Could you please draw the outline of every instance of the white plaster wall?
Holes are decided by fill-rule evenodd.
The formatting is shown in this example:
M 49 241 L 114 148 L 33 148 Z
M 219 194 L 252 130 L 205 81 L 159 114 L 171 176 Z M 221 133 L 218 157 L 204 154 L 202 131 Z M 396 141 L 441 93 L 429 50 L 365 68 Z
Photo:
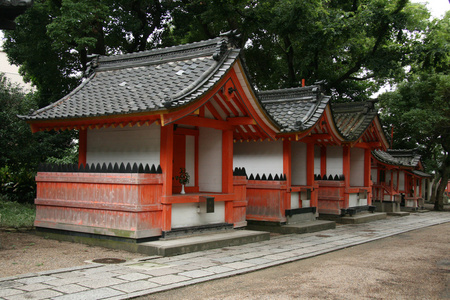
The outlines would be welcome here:
M 360 198 L 359 200 L 359 204 L 360 206 L 364 206 L 367 205 L 367 198 Z
M 214 213 L 205 213 L 206 207 L 206 203 L 190 203 L 172 204 L 172 220 L 171 227 L 175 228 L 193 226 L 197 226 L 209 224 L 224 223 L 225 221 L 225 207 L 224 202 L 215 202 L 214 207 Z M 197 213 L 199 205 L 201 213 Z
M 299 205 L 300 197 L 299 192 L 291 192 L 291 209 L 295 209 L 300 207 Z
M 199 132 L 199 187 L 200 191 L 213 192 L 222 192 L 222 131 L 209 128 L 200 127 Z
M 400 171 L 399 178 L 399 190 L 404 190 L 405 188 L 405 176 L 404 171 Z
M 307 162 L 307 144 L 300 142 L 291 142 L 291 159 L 292 185 L 307 185 L 307 166 L 306 168 Z
M 303 208 L 310 207 L 310 199 L 308 199 L 307 195 L 307 191 L 306 193 L 305 191 L 300 193 L 302 204 L 302 206 Z
M 321 151 L 319 146 L 315 146 L 314 149 L 314 174 L 321 174 Z
M 343 148 L 340 146 L 328 146 L 327 149 L 326 169 L 326 173 L 327 177 L 331 174 L 334 178 L 335 175 L 339 175 L 343 174 Z
M 87 133 L 87 163 L 119 163 L 140 163 L 158 166 L 160 163 L 160 126 L 153 124 L 149 126 L 133 127 L 115 128 L 89 129 Z
M 193 136 L 186 136 L 186 152 L 185 163 L 186 171 L 190 174 L 190 178 L 189 183 L 185 186 L 195 186 L 195 137 Z
M 365 150 L 360 148 L 351 148 L 350 151 L 350 186 L 364 186 L 364 156 Z
M 398 186 L 397 185 L 397 172 L 399 171 L 392 171 L 392 178 L 394 187 Z
M 359 206 L 358 196 L 359 195 L 355 193 L 351 193 L 350 195 L 349 193 L 349 207 Z
M 373 183 L 376 184 L 378 183 L 377 173 L 377 169 L 371 169 L 371 178 Z
M 270 174 L 274 175 L 283 173 L 283 144 L 281 140 L 276 141 L 250 142 L 236 143 L 234 144 L 233 163 L 233 168 L 238 167 L 245 167 L 248 177 L 252 173 L 255 177 L 258 172 L 261 177 L 263 173 L 267 176 Z

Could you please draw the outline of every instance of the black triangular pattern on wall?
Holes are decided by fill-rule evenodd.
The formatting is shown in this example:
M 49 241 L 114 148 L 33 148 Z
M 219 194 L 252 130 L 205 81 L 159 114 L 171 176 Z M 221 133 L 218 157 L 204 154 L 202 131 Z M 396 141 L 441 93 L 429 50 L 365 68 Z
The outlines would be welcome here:
M 161 174 L 162 170 L 159 164 L 157 168 L 153 163 L 152 165 L 146 164 L 146 165 L 134 163 L 132 168 L 130 162 L 126 165 L 123 163 L 120 164 L 120 168 L 118 163 L 114 163 L 114 167 L 111 162 L 108 164 L 104 163 L 101 165 L 100 163 L 94 164 L 95 163 L 85 165 L 81 164 L 79 166 L 76 164 L 62 164 L 44 163 L 40 163 L 37 170 L 39 172 L 49 172 L 84 173 L 140 173 L 157 174 Z
M 276 173 L 274 177 L 273 175 L 269 173 L 269 174 L 267 177 L 265 173 L 261 176 L 258 174 L 257 173 L 255 177 L 252 173 L 248 178 L 248 180 L 252 180 L 271 181 L 286 181 L 286 176 L 285 174 L 281 174 L 280 176 L 277 174 Z

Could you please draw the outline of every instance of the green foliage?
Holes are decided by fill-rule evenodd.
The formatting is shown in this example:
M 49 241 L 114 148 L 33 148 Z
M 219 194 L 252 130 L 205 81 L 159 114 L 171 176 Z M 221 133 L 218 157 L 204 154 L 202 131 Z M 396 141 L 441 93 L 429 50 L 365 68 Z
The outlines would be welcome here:
M 106 54 L 135 52 L 162 46 L 169 46 L 217 37 L 221 33 L 235 28 L 243 35 L 239 46 L 245 48 L 244 55 L 254 82 L 259 89 L 269 89 L 300 86 L 303 77 L 309 85 L 320 80 L 326 80 L 328 90 L 341 100 L 365 100 L 387 82 L 401 82 L 405 76 L 405 66 L 410 64 L 421 45 L 420 35 L 427 28 L 429 14 L 422 5 L 411 4 L 406 0 L 335 0 L 276 0 L 188 0 L 177 1 L 133 0 L 62 0 L 37 0 L 31 9 L 16 19 L 18 25 L 16 30 L 7 34 L 6 51 L 13 62 L 22 66 L 22 74 L 36 85 L 40 94 L 39 108 L 61 97 L 80 83 L 81 75 L 86 69 L 89 54 Z
M 450 177 L 450 58 L 450 15 L 449 11 L 443 19 L 433 21 L 425 34 L 423 42 L 414 56 L 415 60 L 411 67 L 411 71 L 406 81 L 398 85 L 397 89 L 393 92 L 386 93 L 380 96 L 381 116 L 384 124 L 389 128 L 394 126 L 394 148 L 418 148 L 426 164 L 427 171 L 437 173 L 441 179 L 441 183 L 438 188 L 436 209 L 442 209 L 442 197 L 446 182 Z
M 180 170 L 179 175 L 174 178 L 179 181 L 180 184 L 188 184 L 190 180 L 190 176 L 188 172 L 187 172 L 185 168 L 180 168 Z
M 68 131 L 64 132 L 38 132 L 33 135 L 28 124 L 17 117 L 17 115 L 23 115 L 28 113 L 30 109 L 35 109 L 37 106 L 37 101 L 35 95 L 31 93 L 25 94 L 18 88 L 12 85 L 0 73 L 0 189 L 0 194 L 7 195 L 10 200 L 21 202 L 32 202 L 35 194 L 35 186 L 34 179 L 38 164 L 47 160 L 47 157 L 62 157 L 64 151 L 70 144 L 73 137 L 73 133 Z
M 328 90 L 338 98 L 349 101 L 365 100 L 387 82 L 400 82 L 405 76 L 404 67 L 410 64 L 421 33 L 427 26 L 429 14 L 422 5 L 410 4 L 405 0 L 372 0 L 352 1 L 346 0 L 334 1 L 292 0 L 288 1 L 250 0 L 221 1 L 217 0 L 203 1 L 174 1 L 170 10 L 172 19 L 163 35 L 162 41 L 165 46 L 215 37 L 221 32 L 237 28 L 242 34 L 241 48 L 245 46 L 244 55 L 253 79 L 259 89 L 271 89 L 300 86 L 303 77 L 309 85 L 321 80 L 326 80 Z
M 34 181 L 35 173 L 34 171 L 25 168 L 21 168 L 17 170 L 11 170 L 7 165 L 0 168 L 0 196 L 4 196 L 12 201 L 23 202 L 27 202 L 31 203 L 34 199 L 36 188 L 35 179 Z
M 62 153 L 61 157 L 57 157 L 51 156 L 53 157 L 48 157 L 46 160 L 47 163 L 58 164 L 62 164 L 66 165 L 70 164 L 74 164 L 78 162 L 78 144 L 74 145 L 73 145 L 68 148 L 63 150 Z
M 15 202 L 9 201 L 5 196 L 0 194 L 0 228 L 32 228 L 35 218 L 35 206 L 31 204 L 22 204 Z

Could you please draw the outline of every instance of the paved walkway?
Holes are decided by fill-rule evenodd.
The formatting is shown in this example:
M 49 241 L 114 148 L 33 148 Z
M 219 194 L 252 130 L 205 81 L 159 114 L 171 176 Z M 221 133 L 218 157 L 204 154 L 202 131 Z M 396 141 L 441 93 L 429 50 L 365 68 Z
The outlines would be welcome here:
M 413 230 L 448 222 L 450 222 L 450 213 L 427 212 L 429 213 L 415 213 L 405 217 L 391 217 L 387 219 L 364 224 L 339 226 L 335 229 L 309 234 L 276 236 L 267 241 L 164 258 L 151 258 L 114 265 L 91 264 L 78 267 L 23 275 L 6 278 L 0 278 L 0 299 L 9 299 L 125 299 L 149 294 L 206 281 L 240 274 L 319 255 Z

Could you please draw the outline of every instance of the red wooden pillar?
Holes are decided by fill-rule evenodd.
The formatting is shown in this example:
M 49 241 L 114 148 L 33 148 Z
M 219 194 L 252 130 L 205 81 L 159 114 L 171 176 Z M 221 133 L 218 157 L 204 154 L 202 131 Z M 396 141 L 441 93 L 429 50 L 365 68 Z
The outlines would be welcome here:
M 320 149 L 320 155 L 321 153 L 320 162 L 321 162 L 320 169 L 321 177 L 323 178 L 324 175 L 326 175 L 327 165 L 327 150 L 326 146 L 321 146 Z
M 343 174 L 345 178 L 344 185 L 345 183 L 345 189 L 347 190 L 350 186 L 350 148 L 348 145 L 344 145 L 343 148 Z M 349 195 L 348 193 L 344 193 L 344 208 L 348 208 L 349 206 Z
M 233 132 L 230 130 L 224 130 L 222 133 L 222 193 L 232 193 L 233 189 Z
M 313 186 L 314 184 L 314 143 L 308 143 L 307 146 L 307 152 L 306 171 L 307 169 L 306 176 L 307 186 Z M 318 199 L 317 197 L 318 191 L 311 191 L 311 195 L 310 204 L 311 207 L 318 207 Z
M 421 198 L 422 196 L 422 178 L 419 178 L 419 193 L 418 197 Z
M 286 176 L 286 180 L 287 188 L 285 200 L 285 206 L 283 206 L 287 209 L 291 209 L 291 194 L 292 170 L 292 166 L 291 161 L 292 158 L 291 143 L 288 139 L 284 139 L 283 144 L 283 172 Z M 281 212 L 284 213 L 284 210 Z
M 223 130 L 222 133 L 222 193 L 233 193 L 233 134 L 232 130 Z M 231 224 L 235 223 L 234 222 L 233 205 L 233 201 L 225 201 L 225 222 Z
M 370 189 L 368 190 L 371 191 L 371 182 L 370 178 L 371 174 L 371 150 L 369 149 L 365 149 L 364 158 L 364 186 Z M 372 201 L 372 196 L 370 192 L 368 192 L 367 199 L 367 204 L 370 205 L 371 205 Z M 385 179 L 387 175 L 388 174 L 385 174 Z
M 393 171 L 391 168 L 390 173 L 391 176 L 389 177 L 391 178 L 390 183 L 390 190 L 391 192 L 390 197 L 390 201 L 391 201 L 395 200 L 393 198 L 393 189 L 394 191 L 393 186 L 394 188 L 393 183 Z M 383 199 L 385 198 L 381 199 L 381 200 L 385 200 Z
M 381 171 L 380 167 L 377 167 L 377 181 L 378 185 L 382 186 L 381 179 Z M 383 198 L 384 200 L 384 192 L 385 192 L 383 188 L 379 189 L 377 189 L 377 196 L 380 198 L 381 202 Z M 387 171 L 385 170 L 384 170 L 385 172 Z
M 79 147 L 78 166 L 80 167 L 81 164 L 86 165 L 87 157 L 87 129 L 80 129 L 79 134 Z
M 172 195 L 172 188 L 173 166 L 173 146 L 174 140 L 173 123 L 165 126 L 161 126 L 160 158 L 160 164 L 162 169 L 163 187 L 162 196 L 168 196 Z M 171 204 L 163 204 L 162 219 L 162 231 L 169 231 L 171 228 Z

